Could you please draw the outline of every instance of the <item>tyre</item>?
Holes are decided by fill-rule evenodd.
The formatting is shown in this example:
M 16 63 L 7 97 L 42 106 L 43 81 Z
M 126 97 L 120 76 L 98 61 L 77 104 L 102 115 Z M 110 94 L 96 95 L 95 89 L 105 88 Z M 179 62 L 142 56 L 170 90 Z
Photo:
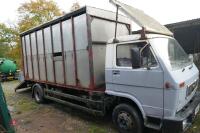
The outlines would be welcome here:
M 35 84 L 33 87 L 33 94 L 34 98 L 37 103 L 44 103 L 45 101 L 44 97 L 44 93 L 43 89 L 39 84 Z
M 125 104 L 120 104 L 116 106 L 114 110 L 112 115 L 114 124 L 115 124 L 118 129 L 120 133 L 143 133 L 143 124 L 142 120 L 143 121 L 141 117 L 138 113 L 136 109 L 129 105 Z

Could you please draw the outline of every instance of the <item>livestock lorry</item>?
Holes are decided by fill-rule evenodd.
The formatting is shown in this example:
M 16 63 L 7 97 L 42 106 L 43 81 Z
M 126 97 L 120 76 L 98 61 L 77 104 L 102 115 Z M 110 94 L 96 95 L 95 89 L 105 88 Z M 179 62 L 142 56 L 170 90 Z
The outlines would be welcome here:
M 46 100 L 50 100 L 54 101 L 95 114 L 105 115 L 107 112 L 112 111 L 113 122 L 121 133 L 142 133 L 144 127 L 160 130 L 164 132 L 177 133 L 184 131 L 190 126 L 199 110 L 200 95 L 197 91 L 199 77 L 199 71 L 178 43 L 174 38 L 172 33 L 165 27 L 152 18 L 143 13 L 144 12 L 115 0 L 110 0 L 117 8 L 116 13 L 87 6 L 22 33 L 21 34 L 22 49 L 25 80 L 15 90 L 27 87 L 31 87 L 33 96 L 37 103 L 42 103 Z M 132 35 L 131 27 L 133 21 L 143 28 Z M 125 16 L 119 15 L 119 11 L 123 12 Z

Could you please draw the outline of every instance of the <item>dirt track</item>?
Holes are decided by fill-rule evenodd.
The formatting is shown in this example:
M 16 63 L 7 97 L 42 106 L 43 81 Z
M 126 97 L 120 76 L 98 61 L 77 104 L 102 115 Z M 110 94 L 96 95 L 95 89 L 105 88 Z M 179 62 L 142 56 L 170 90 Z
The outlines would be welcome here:
M 60 104 L 55 103 L 43 104 L 39 105 L 35 103 L 34 99 L 31 98 L 31 90 L 27 91 L 18 93 L 15 93 L 13 89 L 18 83 L 17 81 L 11 81 L 13 82 L 8 82 L 2 83 L 3 88 L 6 95 L 7 101 L 9 106 L 10 106 L 12 117 L 17 120 L 17 133 L 117 133 L 117 132 L 113 126 L 110 118 L 106 118 L 96 117 L 92 115 L 86 113 L 79 110 L 75 110 L 67 107 Z
M 16 128 L 18 133 L 117 133 L 117 131 L 113 125 L 110 117 L 96 117 L 90 114 L 88 114 L 79 110 L 72 109 L 60 104 L 54 103 L 53 102 L 46 104 L 41 104 L 39 105 L 35 103 L 34 99 L 31 98 L 31 92 L 30 90 L 18 93 L 14 93 L 14 87 L 20 83 L 16 81 L 12 81 L 10 82 L 6 82 L 2 84 L 11 113 L 13 118 L 17 120 L 17 124 Z M 195 121 L 195 125 L 186 133 L 200 133 L 200 115 L 199 118 Z M 150 131 L 150 130 L 146 128 L 145 133 L 159 133 L 155 131 Z

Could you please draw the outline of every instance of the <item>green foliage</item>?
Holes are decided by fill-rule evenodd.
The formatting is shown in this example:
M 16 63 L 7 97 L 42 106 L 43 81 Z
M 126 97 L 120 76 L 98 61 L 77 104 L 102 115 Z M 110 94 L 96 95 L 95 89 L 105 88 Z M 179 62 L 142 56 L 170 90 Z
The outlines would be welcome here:
M 19 31 L 22 32 L 27 30 L 31 28 L 39 25 L 43 23 L 51 20 L 56 17 L 61 15 L 61 12 L 57 5 L 54 1 L 50 0 L 30 0 L 30 1 L 23 4 L 18 8 L 19 18 L 19 24 L 18 22 L 19 27 Z
M 15 42 L 15 40 L 18 35 L 17 31 L 13 28 L 11 28 L 5 25 L 6 24 L 1 24 L 0 22 L 0 44 L 5 44 L 10 45 L 10 43 Z
M 19 33 L 23 32 L 41 24 L 51 20 L 58 16 L 62 15 L 60 10 L 55 2 L 51 0 L 31 0 L 28 2 L 26 2 L 21 5 L 18 9 L 19 18 L 18 21 L 18 29 Z M 12 49 L 9 55 L 9 57 L 10 57 L 16 61 L 20 68 L 22 68 L 21 59 L 21 45 L 19 35 L 18 38 L 16 40 L 16 44 Z
M 9 46 L 4 44 L 0 44 L 0 58 L 6 58 L 7 55 L 9 50 L 10 50 L 10 47 Z
M 19 45 L 15 45 L 19 43 L 19 35 L 17 29 L 15 28 L 8 27 L 8 26 L 4 24 L 0 24 L 0 58 L 6 58 L 17 61 L 18 65 L 19 63 L 20 53 L 18 52 L 17 51 L 20 51 L 18 50 L 16 51 L 15 48 Z
M 12 49 L 12 45 L 16 44 L 16 38 L 18 38 L 18 34 L 16 29 L 14 28 L 9 27 L 4 24 L 1 24 L 0 22 L 0 58 L 7 58 L 9 53 L 10 53 L 11 47 Z

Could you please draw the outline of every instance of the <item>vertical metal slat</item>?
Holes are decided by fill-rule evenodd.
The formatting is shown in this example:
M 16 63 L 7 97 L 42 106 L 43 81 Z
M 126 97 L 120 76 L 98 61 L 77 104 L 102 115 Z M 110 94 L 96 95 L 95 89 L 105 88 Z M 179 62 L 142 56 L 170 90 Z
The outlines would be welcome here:
M 62 50 L 62 57 L 63 71 L 64 83 L 66 86 L 66 75 L 65 62 L 63 61 L 67 61 L 65 59 L 65 55 L 64 51 L 65 53 L 64 48 L 63 35 L 62 21 L 61 23 L 60 21 L 60 29 L 61 35 L 60 33 L 61 37 L 61 42 L 62 48 L 61 46 Z
M 32 73 L 32 79 L 35 79 L 34 71 L 33 62 L 32 47 L 31 34 L 29 34 L 30 47 L 31 59 Z
M 47 70 L 46 57 L 46 53 L 45 50 L 46 48 L 45 45 L 46 47 L 45 40 L 44 36 L 45 38 L 44 33 L 44 29 L 42 29 L 42 33 L 43 41 L 43 50 L 44 54 L 43 52 L 44 56 L 43 59 L 44 57 L 45 69 L 45 77 L 47 83 Z
M 55 66 L 55 62 L 53 58 L 54 48 L 53 39 L 52 26 L 51 24 L 50 29 L 51 35 L 51 39 L 52 51 L 52 55 L 53 67 L 53 71 L 54 79 L 54 83 L 56 83 L 56 79 Z
M 74 19 L 75 18 L 71 17 L 72 29 L 73 43 L 74 59 L 75 70 L 74 68 L 75 72 L 75 78 L 76 84 L 78 87 L 79 83 L 78 78 L 77 65 L 77 61 L 76 48 L 75 34 L 74 23 Z
M 89 60 L 90 74 L 90 84 L 89 88 L 92 89 L 94 89 L 95 86 L 94 75 L 93 60 L 93 54 L 92 47 L 92 43 L 91 28 L 90 17 L 87 13 L 86 16 L 86 20 L 87 26 L 87 30 L 88 44 L 88 52 Z
M 36 44 L 37 60 L 38 70 L 39 81 L 40 79 L 41 81 L 40 73 L 40 69 L 39 56 L 38 47 L 38 43 L 37 32 L 35 32 Z
M 26 42 L 26 38 L 25 37 L 27 36 L 24 36 L 24 37 L 25 51 L 26 61 L 26 65 L 27 75 L 25 75 L 25 79 L 28 78 L 29 78 L 29 74 L 28 65 L 28 60 L 27 53 Z
M 23 62 L 21 62 L 23 66 L 23 74 L 25 78 L 25 69 L 24 66 L 25 68 L 24 64 L 25 66 L 24 61 L 24 53 L 25 51 L 23 49 L 24 46 L 22 45 L 24 45 L 22 39 L 22 37 L 20 37 L 21 51 L 22 60 L 21 61 Z

